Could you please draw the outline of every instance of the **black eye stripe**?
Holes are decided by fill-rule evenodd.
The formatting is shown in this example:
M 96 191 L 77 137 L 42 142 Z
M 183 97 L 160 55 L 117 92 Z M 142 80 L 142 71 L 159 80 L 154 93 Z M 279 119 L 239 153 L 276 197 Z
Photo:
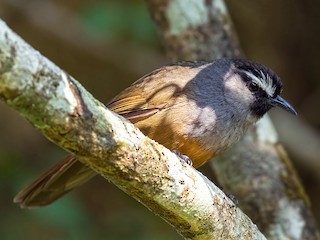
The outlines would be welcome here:
M 275 72 L 265 66 L 264 65 L 248 61 L 245 61 L 241 59 L 233 59 L 234 66 L 236 67 L 236 72 L 241 76 L 243 81 L 247 84 L 247 82 L 252 82 L 252 80 L 249 76 L 244 73 L 247 72 L 252 74 L 263 81 L 267 81 L 269 80 L 265 78 L 270 78 L 270 83 L 266 82 L 268 85 L 272 85 L 271 87 L 275 89 L 274 94 L 272 95 L 276 96 L 279 95 L 282 89 L 282 84 L 280 79 Z

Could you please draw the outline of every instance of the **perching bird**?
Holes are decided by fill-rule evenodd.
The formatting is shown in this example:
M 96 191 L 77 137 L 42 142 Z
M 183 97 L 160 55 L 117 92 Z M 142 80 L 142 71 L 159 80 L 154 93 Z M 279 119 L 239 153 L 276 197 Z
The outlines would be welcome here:
M 191 159 L 195 168 L 199 167 L 212 158 L 229 147 L 240 139 L 246 131 L 252 125 L 274 106 L 278 106 L 296 115 L 294 108 L 281 97 L 282 84 L 279 77 L 271 70 L 263 65 L 239 59 L 222 59 L 211 62 L 183 62 L 160 68 L 143 77 L 124 90 L 109 102 L 106 106 L 112 110 L 128 119 L 146 135 L 172 150 L 177 150 Z M 73 156 L 69 156 L 46 172 L 27 187 L 17 194 L 14 201 L 20 203 L 21 207 L 40 206 L 47 205 L 79 185 L 87 181 L 97 174 Z

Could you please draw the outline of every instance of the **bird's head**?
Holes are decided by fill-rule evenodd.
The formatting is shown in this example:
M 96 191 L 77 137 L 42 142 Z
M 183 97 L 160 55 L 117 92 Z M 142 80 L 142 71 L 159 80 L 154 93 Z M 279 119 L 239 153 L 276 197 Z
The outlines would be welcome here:
M 282 89 L 282 84 L 280 79 L 275 72 L 265 66 L 261 64 L 250 62 L 245 60 L 237 59 L 231 59 L 235 75 L 236 74 L 239 75 L 241 80 L 245 86 L 248 90 L 252 97 L 251 96 L 250 108 L 252 112 L 256 117 L 260 118 L 269 110 L 274 106 L 279 107 L 293 114 L 297 115 L 296 110 L 285 100 L 280 96 Z

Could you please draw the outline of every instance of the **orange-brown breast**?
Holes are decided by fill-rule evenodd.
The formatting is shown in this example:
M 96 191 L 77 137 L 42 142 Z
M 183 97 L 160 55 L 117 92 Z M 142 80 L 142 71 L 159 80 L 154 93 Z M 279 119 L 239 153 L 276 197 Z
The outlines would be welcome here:
M 196 139 L 191 137 L 187 135 L 183 132 L 183 127 L 175 121 L 171 119 L 166 113 L 174 110 L 170 109 L 168 110 L 163 110 L 154 115 L 147 118 L 139 121 L 135 123 L 135 126 L 139 128 L 145 135 L 156 141 L 171 150 L 178 150 L 182 154 L 187 155 L 192 161 L 194 167 L 197 168 L 204 164 L 207 161 L 213 158 L 216 153 L 211 151 L 206 150 L 201 142 Z

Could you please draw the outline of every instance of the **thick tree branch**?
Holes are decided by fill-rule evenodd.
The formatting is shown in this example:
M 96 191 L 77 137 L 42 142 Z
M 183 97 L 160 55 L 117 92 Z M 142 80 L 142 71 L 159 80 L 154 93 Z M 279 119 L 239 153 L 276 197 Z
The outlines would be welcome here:
M 267 117 L 255 127 L 251 129 L 237 145 L 211 162 L 220 183 L 226 191 L 235 195 L 239 200 L 240 205 L 269 239 L 319 239 L 319 233 L 309 207 L 309 201 L 285 151 L 278 141 L 277 135 L 270 119 Z M 223 0 L 209 0 L 205 1 L 195 0 L 147 0 L 151 15 L 157 26 L 166 46 L 170 58 L 176 60 L 210 60 L 222 57 L 239 57 L 241 52 L 231 20 Z
M 160 216 L 173 226 L 185 239 L 265 239 L 248 217 L 241 210 L 204 176 L 190 166 L 180 161 L 175 154 L 145 136 L 131 124 L 124 119 L 111 112 L 89 94 L 78 82 L 41 55 L 22 40 L 0 20 L 0 97 L 9 105 L 15 109 L 52 141 L 61 147 L 76 155 L 79 160 L 86 164 L 143 204 L 156 214 Z

